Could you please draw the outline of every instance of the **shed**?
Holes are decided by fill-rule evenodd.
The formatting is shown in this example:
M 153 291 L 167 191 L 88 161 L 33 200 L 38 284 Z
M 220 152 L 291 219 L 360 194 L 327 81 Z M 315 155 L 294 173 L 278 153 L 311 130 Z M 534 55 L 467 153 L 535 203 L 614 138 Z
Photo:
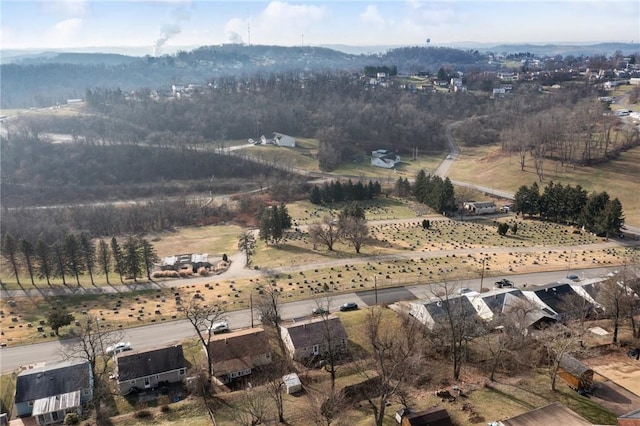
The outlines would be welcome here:
M 426 410 L 418 412 L 410 412 L 401 416 L 401 426 L 452 426 L 453 424 L 446 409 L 440 406 L 435 406 Z
M 591 390 L 593 386 L 593 378 L 594 374 L 593 370 L 588 367 L 572 356 L 564 355 L 560 361 L 558 375 L 574 389 L 579 391 L 583 391 L 587 392 Z
M 297 374 L 296 373 L 292 373 L 283 376 L 282 378 L 285 385 L 286 390 L 287 394 L 293 394 L 302 391 L 302 384 Z

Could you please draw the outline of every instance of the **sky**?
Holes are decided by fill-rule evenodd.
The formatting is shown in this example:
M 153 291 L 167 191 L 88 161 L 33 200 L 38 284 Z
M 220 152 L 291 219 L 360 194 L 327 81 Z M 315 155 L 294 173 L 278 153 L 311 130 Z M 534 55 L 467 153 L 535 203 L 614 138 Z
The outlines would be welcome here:
M 539 0 L 502 0 L 498 1 L 462 0 L 429 1 L 417 0 L 394 0 L 378 1 L 356 0 L 305 1 L 291 0 L 262 1 L 174 0 L 0 0 L 0 49 L 47 49 L 119 46 L 146 47 L 149 54 L 173 53 L 180 48 L 231 43 L 292 46 L 346 45 L 355 46 L 396 45 L 419 46 L 442 46 L 465 42 L 499 44 L 531 43 L 536 44 L 559 43 L 640 42 L 640 0 L 557 0 L 552 2 Z

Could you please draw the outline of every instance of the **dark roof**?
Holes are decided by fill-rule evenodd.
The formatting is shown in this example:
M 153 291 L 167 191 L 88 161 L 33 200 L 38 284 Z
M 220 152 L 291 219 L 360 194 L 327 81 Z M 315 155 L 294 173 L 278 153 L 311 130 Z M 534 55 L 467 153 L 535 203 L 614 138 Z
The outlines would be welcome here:
M 568 283 L 553 283 L 533 288 L 535 289 L 532 289 L 541 301 L 559 314 L 567 313 L 572 310 L 571 307 L 575 305 L 575 301 L 571 300 L 572 297 L 578 297 L 582 298 Z
M 120 353 L 116 358 L 118 377 L 120 382 L 175 370 L 185 367 L 185 360 L 181 344 L 172 346 L 144 351 L 130 351 Z
M 209 344 L 213 369 L 216 375 L 221 375 L 254 367 L 253 359 L 257 357 L 271 352 L 266 333 L 263 328 L 251 328 L 230 333 L 216 335 L 211 340 Z
M 432 408 L 419 412 L 409 414 L 404 417 L 411 426 L 452 426 L 453 424 L 448 413 L 445 408 L 438 406 L 431 407 Z
M 584 426 L 591 426 L 592 424 L 568 408 L 557 402 L 502 421 L 503 426 L 547 426 L 551 425 Z
M 90 388 L 91 378 L 91 371 L 90 364 L 86 361 L 63 361 L 65 362 L 47 363 L 41 367 L 25 370 L 19 374 L 16 381 L 15 402 L 17 403 L 39 399 L 69 393 L 78 390 Z
M 464 315 L 468 318 L 474 318 L 477 316 L 477 312 L 467 297 L 461 296 L 451 296 L 450 298 L 430 302 L 424 305 L 427 311 L 436 324 L 447 318 L 447 310 L 457 316 Z
M 319 318 L 286 324 L 281 324 L 288 332 L 294 347 L 299 348 L 308 347 L 325 342 L 327 335 L 327 330 L 329 337 L 337 342 L 343 339 L 347 339 L 347 334 L 339 318 L 334 316 L 330 316 L 326 318 L 326 325 L 324 318 Z

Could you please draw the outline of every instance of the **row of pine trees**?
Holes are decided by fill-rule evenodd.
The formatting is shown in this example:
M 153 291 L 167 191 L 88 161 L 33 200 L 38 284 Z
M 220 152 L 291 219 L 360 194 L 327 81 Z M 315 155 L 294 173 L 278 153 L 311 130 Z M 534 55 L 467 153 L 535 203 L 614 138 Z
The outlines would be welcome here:
M 114 237 L 108 242 L 101 238 L 96 242 L 83 233 L 78 235 L 68 234 L 65 238 L 50 245 L 41 240 L 34 243 L 25 239 L 16 239 L 8 232 L 2 239 L 2 254 L 10 266 L 18 284 L 21 285 L 20 276 L 27 273 L 32 285 L 35 285 L 35 278 L 46 281 L 49 286 L 53 279 L 60 279 L 66 287 L 69 280 L 75 280 L 76 285 L 81 286 L 81 277 L 88 277 L 91 285 L 95 285 L 94 274 L 103 274 L 110 285 L 109 274 L 113 272 L 118 274 L 121 282 L 126 278 L 136 281 L 145 275 L 150 280 L 152 271 L 159 258 L 153 245 L 145 238 L 129 237 L 122 244 Z

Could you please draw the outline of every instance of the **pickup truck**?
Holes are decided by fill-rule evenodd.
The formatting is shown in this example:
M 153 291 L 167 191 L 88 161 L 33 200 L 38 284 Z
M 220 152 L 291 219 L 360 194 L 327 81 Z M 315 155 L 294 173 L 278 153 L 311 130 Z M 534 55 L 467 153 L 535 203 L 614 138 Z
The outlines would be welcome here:
M 505 279 L 495 282 L 494 287 L 495 288 L 514 288 L 515 286 L 513 282 L 509 280 Z

